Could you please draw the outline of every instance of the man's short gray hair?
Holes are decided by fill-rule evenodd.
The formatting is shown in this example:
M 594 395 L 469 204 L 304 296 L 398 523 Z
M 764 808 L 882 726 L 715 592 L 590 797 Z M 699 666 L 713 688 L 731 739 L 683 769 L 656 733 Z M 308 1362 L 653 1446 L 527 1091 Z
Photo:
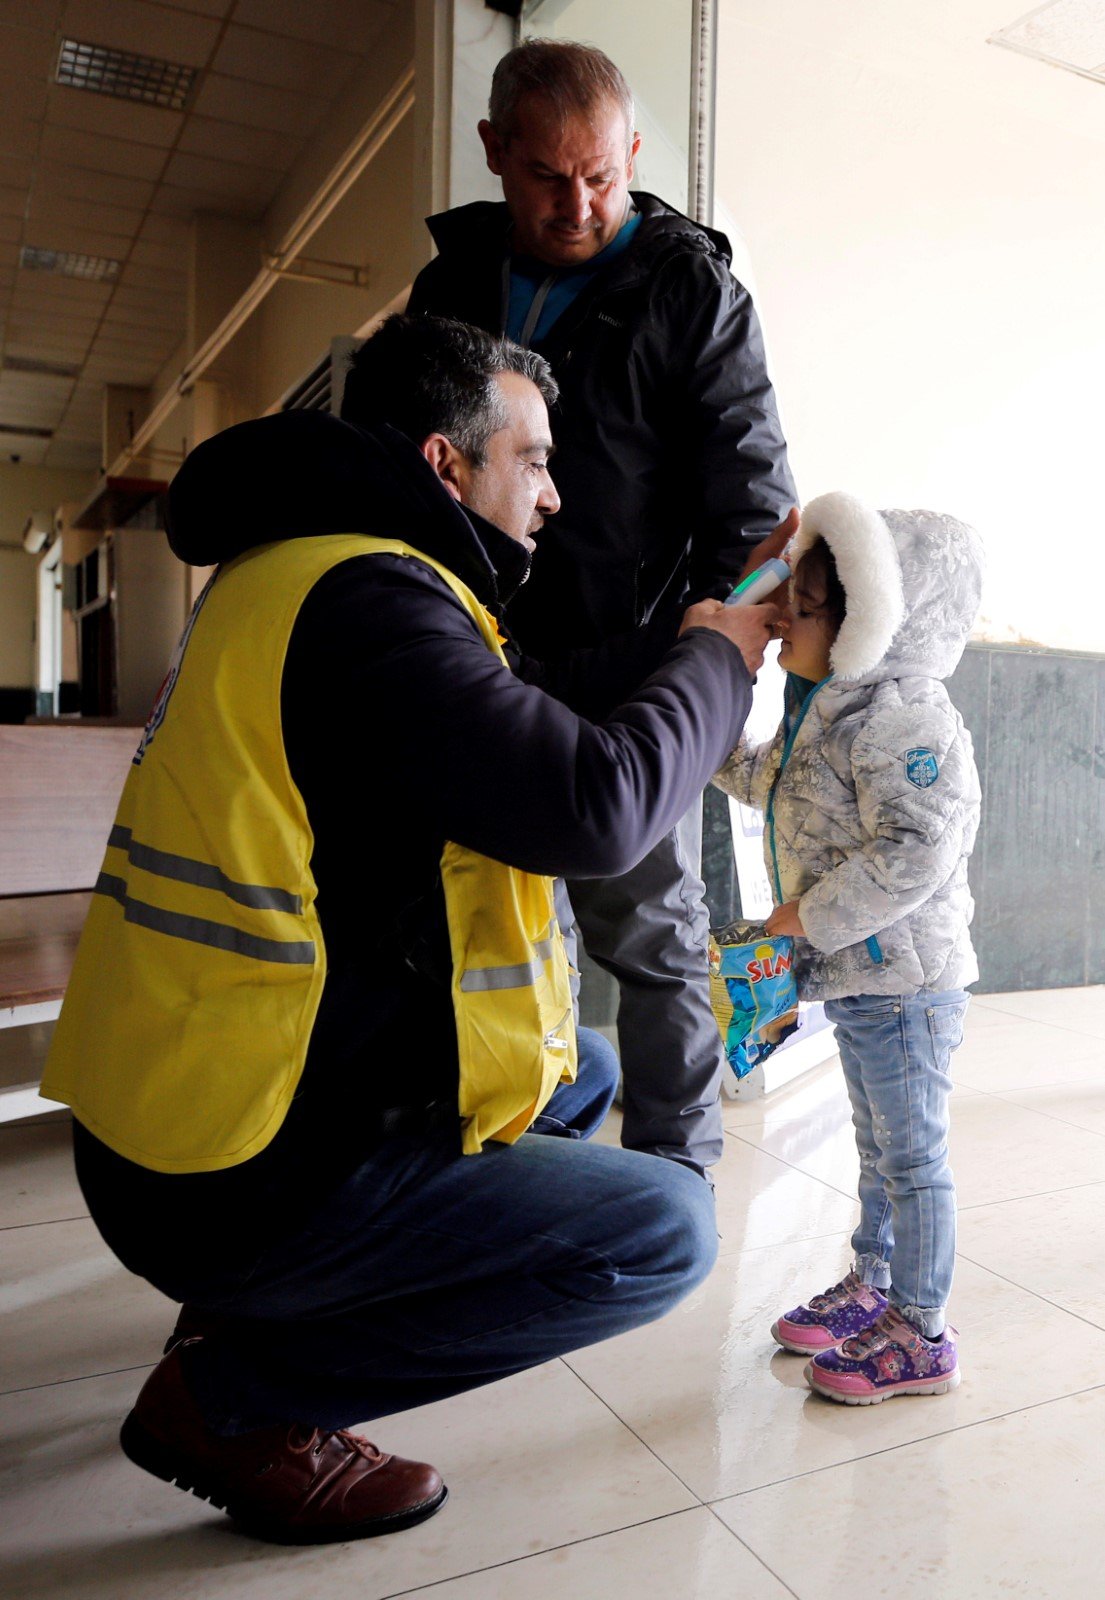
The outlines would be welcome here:
M 341 410 L 342 419 L 368 427 L 386 422 L 420 445 L 433 433 L 442 433 L 477 468 L 485 464 L 489 441 L 508 421 L 496 376 L 515 372 L 535 385 L 548 407 L 555 403 L 559 389 L 546 360 L 538 353 L 459 321 L 431 316 L 392 315 L 353 353 L 346 377 Z
M 489 106 L 489 120 L 498 137 L 506 144 L 517 130 L 518 105 L 527 94 L 541 95 L 553 108 L 562 122 L 581 114 L 590 120 L 605 102 L 614 102 L 625 118 L 627 147 L 631 143 L 635 127 L 634 101 L 628 83 L 616 64 L 598 48 L 571 41 L 535 38 L 518 45 L 499 61 L 493 75 Z

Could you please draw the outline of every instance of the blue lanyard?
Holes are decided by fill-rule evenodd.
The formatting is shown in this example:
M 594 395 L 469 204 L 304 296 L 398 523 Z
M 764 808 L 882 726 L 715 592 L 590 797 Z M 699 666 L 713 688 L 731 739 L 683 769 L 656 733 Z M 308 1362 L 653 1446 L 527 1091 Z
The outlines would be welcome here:
M 765 809 L 765 819 L 768 830 L 774 880 L 774 887 L 777 905 L 781 905 L 783 901 L 776 849 L 775 828 L 775 799 L 776 791 L 793 748 L 798 733 L 815 696 L 833 678 L 831 673 L 811 688 L 802 704 L 793 726 L 788 726 L 789 715 L 784 712 L 784 727 L 788 728 L 778 771 L 772 783 Z

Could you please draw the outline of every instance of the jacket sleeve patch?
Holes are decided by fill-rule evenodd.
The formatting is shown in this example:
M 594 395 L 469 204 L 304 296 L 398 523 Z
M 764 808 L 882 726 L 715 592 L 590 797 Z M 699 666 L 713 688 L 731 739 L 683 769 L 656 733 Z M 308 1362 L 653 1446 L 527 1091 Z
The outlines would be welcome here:
M 939 766 L 935 753 L 929 748 L 916 748 L 906 752 L 904 757 L 907 780 L 918 789 L 926 789 L 935 783 L 939 775 Z

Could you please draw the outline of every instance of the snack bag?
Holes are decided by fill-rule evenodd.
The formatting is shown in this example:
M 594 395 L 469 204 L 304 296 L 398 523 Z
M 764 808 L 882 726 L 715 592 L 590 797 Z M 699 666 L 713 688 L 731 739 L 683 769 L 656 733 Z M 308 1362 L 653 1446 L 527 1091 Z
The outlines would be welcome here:
M 709 949 L 711 1005 L 720 1030 L 729 1064 L 738 1078 L 743 1078 L 798 1027 L 798 998 L 792 970 L 794 941 L 790 936 L 770 936 L 762 923 L 737 920 L 710 934 Z

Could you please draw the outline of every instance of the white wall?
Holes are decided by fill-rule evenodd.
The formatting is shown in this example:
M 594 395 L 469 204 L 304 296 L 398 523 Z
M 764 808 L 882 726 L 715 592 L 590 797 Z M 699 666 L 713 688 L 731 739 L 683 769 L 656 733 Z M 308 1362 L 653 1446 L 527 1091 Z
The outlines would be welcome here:
M 0 688 L 27 688 L 33 685 L 35 678 L 33 646 L 37 583 L 36 561 L 21 548 L 0 547 Z
M 1056 646 L 1105 651 L 1100 582 L 1105 514 L 1101 395 L 1105 357 L 1105 87 L 991 45 L 985 39 L 1019 12 L 972 0 L 720 0 L 717 181 L 719 201 L 735 219 L 750 254 L 799 491 L 805 497 L 845 487 L 882 505 L 929 505 L 975 522 L 990 549 L 990 573 L 984 605 L 990 637 L 1022 636 Z M 1050 591 L 1033 571 L 1035 562 L 1061 554 L 1075 578 Z
M 37 600 L 37 558 L 21 548 L 22 533 L 28 517 L 35 511 L 51 512 L 64 501 L 84 499 L 94 485 L 94 474 L 0 462 L 0 687 L 31 687 L 36 681 L 33 641 Z

